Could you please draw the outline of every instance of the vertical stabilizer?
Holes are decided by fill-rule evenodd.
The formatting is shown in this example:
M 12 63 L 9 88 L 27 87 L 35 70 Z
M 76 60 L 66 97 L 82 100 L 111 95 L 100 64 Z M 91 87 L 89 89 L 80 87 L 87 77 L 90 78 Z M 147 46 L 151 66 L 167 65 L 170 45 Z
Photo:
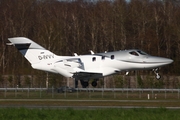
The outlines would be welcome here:
M 12 38 L 8 38 L 8 39 L 11 43 L 13 45 L 17 48 L 28 61 L 32 64 L 40 63 L 40 62 L 49 60 L 55 58 L 55 54 L 54 54 L 48 50 L 47 50 L 43 47 L 31 40 L 27 38 L 23 37 L 16 37 Z

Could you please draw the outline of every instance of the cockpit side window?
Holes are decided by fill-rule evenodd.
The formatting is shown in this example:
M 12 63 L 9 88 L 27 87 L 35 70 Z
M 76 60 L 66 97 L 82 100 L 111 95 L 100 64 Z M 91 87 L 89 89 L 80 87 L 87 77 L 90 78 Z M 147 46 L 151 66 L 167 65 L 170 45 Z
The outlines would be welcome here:
M 130 54 L 135 56 L 139 56 L 137 52 L 133 51 L 128 53 L 130 53 Z
M 140 51 L 136 51 L 140 54 L 142 55 L 146 55 L 148 54 L 144 52 L 139 50 Z

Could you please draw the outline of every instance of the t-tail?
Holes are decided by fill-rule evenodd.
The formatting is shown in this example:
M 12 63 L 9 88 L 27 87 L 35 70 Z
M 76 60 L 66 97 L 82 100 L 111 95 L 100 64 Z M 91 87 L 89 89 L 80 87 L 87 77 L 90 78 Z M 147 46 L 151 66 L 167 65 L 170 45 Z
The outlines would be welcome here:
M 32 67 L 36 69 L 40 69 L 43 67 L 39 67 L 39 68 L 37 67 L 42 64 L 39 63 L 44 63 L 54 59 L 56 58 L 56 55 L 48 50 L 47 50 L 43 47 L 31 40 L 27 38 L 23 37 L 15 37 L 13 38 L 9 38 L 7 39 L 11 42 L 10 45 L 14 45 L 21 53 L 31 64 Z

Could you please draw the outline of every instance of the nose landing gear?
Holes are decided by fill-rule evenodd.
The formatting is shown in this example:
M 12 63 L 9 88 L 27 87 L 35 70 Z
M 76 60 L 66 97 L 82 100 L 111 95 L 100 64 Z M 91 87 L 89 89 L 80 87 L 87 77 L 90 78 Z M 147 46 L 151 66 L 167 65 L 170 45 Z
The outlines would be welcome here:
M 156 75 L 156 78 L 158 81 L 161 77 L 158 72 L 159 69 L 157 68 L 155 69 L 153 69 L 153 70 Z

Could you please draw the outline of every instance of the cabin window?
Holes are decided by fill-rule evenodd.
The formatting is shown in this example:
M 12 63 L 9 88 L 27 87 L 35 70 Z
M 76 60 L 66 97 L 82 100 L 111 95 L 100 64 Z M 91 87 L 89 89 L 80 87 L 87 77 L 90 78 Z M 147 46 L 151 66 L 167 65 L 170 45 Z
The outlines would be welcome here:
M 105 56 L 102 56 L 102 60 L 105 60 Z
M 114 59 L 115 58 L 114 55 L 111 55 L 111 59 Z
M 135 56 L 139 56 L 138 53 L 137 53 L 134 51 L 128 53 L 130 53 L 130 54 Z
M 96 61 L 96 57 L 93 57 L 92 60 L 93 62 Z

